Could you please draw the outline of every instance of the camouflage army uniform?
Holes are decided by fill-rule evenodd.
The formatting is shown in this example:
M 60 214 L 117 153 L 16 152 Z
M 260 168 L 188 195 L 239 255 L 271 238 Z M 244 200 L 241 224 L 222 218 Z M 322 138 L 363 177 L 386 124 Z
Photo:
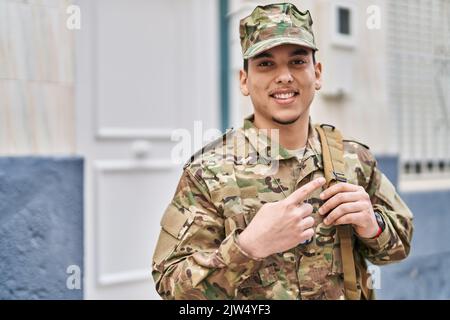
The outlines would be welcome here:
M 268 138 L 253 126 L 252 118 L 247 118 L 242 128 L 229 132 L 224 138 L 208 145 L 186 165 L 173 199 L 166 211 L 161 222 L 162 229 L 153 260 L 153 275 L 157 290 L 163 299 L 344 299 L 344 291 L 339 239 L 336 235 L 336 227 L 323 224 L 323 217 L 316 212 L 323 202 L 319 197 L 321 190 L 316 190 L 307 201 L 314 207 L 312 215 L 315 220 L 315 235 L 309 244 L 301 244 L 290 250 L 269 256 L 264 259 L 254 259 L 246 254 L 237 244 L 236 237 L 249 223 L 264 203 L 281 200 L 303 185 L 315 178 L 323 176 L 323 169 L 320 140 L 310 121 L 307 147 L 302 161 L 279 145 L 273 149 L 274 141 L 268 146 Z M 379 171 L 374 157 L 365 145 L 351 140 L 344 140 L 345 173 L 349 183 L 362 186 L 370 196 L 374 209 L 380 213 L 386 225 L 384 230 L 376 239 L 364 239 L 353 234 L 358 282 L 365 281 L 366 259 L 379 266 L 404 259 L 409 253 L 413 228 L 412 215 L 387 178 Z M 277 163 L 279 169 L 267 175 L 269 163 Z

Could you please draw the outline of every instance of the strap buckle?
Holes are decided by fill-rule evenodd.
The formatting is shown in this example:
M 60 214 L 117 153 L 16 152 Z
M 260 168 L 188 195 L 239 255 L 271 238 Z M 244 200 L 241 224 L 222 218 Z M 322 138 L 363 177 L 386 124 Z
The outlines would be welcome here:
M 327 127 L 331 128 L 331 131 L 334 131 L 335 130 L 335 126 L 328 124 L 321 124 L 320 127 L 322 128 Z
M 340 182 L 347 182 L 347 180 L 344 174 L 342 173 L 337 172 L 333 171 L 333 174 L 336 180 Z

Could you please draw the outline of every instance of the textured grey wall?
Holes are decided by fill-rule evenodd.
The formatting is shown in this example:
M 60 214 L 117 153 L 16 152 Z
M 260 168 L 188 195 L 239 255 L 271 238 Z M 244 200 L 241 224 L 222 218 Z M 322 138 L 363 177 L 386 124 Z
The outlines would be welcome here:
M 12 157 L 8 158 L 0 158 L 0 299 L 80 299 L 84 296 L 82 290 L 69 290 L 66 286 L 66 281 L 69 275 L 66 271 L 68 266 L 77 265 L 83 271 L 83 158 L 74 158 Z

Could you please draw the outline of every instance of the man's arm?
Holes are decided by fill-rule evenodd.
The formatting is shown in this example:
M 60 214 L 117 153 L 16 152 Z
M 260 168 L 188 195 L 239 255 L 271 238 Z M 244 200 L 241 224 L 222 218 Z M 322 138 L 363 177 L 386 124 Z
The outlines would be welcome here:
M 354 143 L 348 146 L 349 153 L 357 156 L 362 167 L 353 164 L 355 169 L 359 171 L 359 185 L 347 183 L 338 183 L 325 190 L 321 195 L 321 200 L 326 200 L 319 210 L 319 214 L 326 216 L 323 223 L 336 225 L 345 224 L 352 224 L 357 238 L 356 249 L 360 251 L 362 255 L 374 264 L 385 264 L 406 258 L 409 253 L 413 229 L 412 214 L 406 205 L 401 199 L 393 186 L 383 173 L 378 170 L 376 160 L 367 148 Z M 375 211 L 381 215 L 385 224 L 384 232 L 378 234 L 379 227 L 375 218 Z
M 162 228 L 153 259 L 153 270 L 152 274 L 156 284 L 156 288 L 163 299 L 228 299 L 234 297 L 236 288 L 253 273 L 260 268 L 261 261 L 248 256 L 236 243 L 237 229 L 225 238 L 224 220 L 212 204 L 206 185 L 202 180 L 186 169 L 181 178 L 174 197 L 165 212 L 161 222 Z
M 385 223 L 385 229 L 376 239 L 366 239 L 359 237 L 360 249 L 364 257 L 374 264 L 381 265 L 401 260 L 407 257 L 410 251 L 413 228 L 413 215 L 407 206 L 402 200 L 396 191 L 395 188 L 385 175 L 378 169 L 375 163 L 367 190 L 374 209 L 380 213 Z

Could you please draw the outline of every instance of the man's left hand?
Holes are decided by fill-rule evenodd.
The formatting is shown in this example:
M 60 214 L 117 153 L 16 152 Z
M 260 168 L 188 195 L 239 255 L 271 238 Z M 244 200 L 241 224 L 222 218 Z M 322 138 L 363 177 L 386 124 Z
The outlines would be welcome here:
M 364 238 L 373 238 L 378 234 L 379 227 L 375 217 L 372 204 L 369 196 L 363 187 L 347 183 L 337 183 L 321 193 L 320 198 L 326 202 L 319 208 L 319 214 L 324 215 L 328 214 L 323 222 L 328 225 L 336 225 L 351 224 L 358 235 Z

